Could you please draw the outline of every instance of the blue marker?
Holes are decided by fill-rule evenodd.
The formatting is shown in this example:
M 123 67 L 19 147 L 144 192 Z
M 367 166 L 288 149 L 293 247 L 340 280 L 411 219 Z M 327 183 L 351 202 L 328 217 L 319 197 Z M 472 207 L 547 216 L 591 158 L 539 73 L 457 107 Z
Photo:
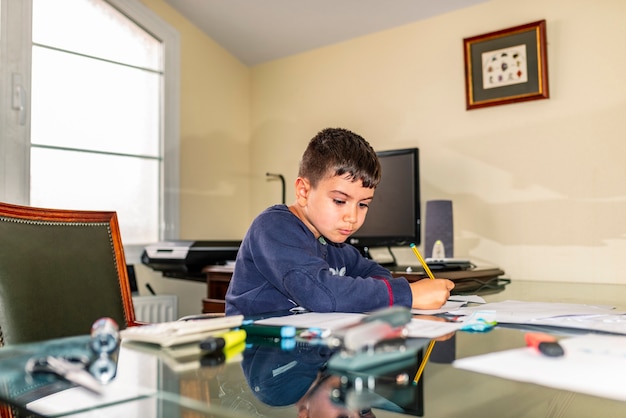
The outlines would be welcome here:
M 289 351 L 295 349 L 296 345 L 296 338 L 285 338 L 271 337 L 257 336 L 249 335 L 246 339 L 246 347 L 264 346 L 265 347 L 275 347 L 279 348 L 284 351 Z

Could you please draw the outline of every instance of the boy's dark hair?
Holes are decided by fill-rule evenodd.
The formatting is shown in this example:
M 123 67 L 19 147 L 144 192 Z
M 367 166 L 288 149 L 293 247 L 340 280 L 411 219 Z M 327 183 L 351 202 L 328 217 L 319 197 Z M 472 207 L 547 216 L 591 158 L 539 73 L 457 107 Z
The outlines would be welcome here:
M 312 187 L 316 187 L 321 180 L 329 176 L 345 176 L 354 182 L 360 180 L 365 188 L 375 188 L 379 183 L 381 176 L 381 166 L 375 151 L 364 138 L 348 130 L 340 128 L 326 128 L 311 139 L 303 155 L 300 165 L 298 176 L 309 180 Z

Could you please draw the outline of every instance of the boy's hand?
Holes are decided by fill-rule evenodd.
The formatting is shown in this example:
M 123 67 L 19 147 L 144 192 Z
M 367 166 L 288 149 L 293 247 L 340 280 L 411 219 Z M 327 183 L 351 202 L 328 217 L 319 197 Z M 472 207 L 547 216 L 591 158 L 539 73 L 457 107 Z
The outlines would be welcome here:
M 450 292 L 455 286 L 453 282 L 447 279 L 424 279 L 411 283 L 410 285 L 412 293 L 412 308 L 417 309 L 438 309 L 445 304 L 450 295 Z

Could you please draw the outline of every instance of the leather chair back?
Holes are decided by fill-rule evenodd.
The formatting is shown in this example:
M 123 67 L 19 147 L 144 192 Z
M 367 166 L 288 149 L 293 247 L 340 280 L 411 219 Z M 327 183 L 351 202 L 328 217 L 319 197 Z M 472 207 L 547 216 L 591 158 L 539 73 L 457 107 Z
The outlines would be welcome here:
M 34 208 L 0 203 L 0 345 L 24 343 L 75 335 L 88 334 L 94 321 L 101 317 L 110 317 L 117 321 L 121 329 L 135 325 L 135 317 L 127 271 L 116 212 L 75 211 Z

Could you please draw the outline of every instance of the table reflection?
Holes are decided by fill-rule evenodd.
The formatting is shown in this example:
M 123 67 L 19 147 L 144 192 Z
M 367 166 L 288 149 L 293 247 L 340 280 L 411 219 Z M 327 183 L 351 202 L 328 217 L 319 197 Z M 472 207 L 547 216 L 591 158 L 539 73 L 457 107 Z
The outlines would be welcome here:
M 413 381 L 422 359 L 427 340 L 413 341 L 407 345 L 407 339 L 393 342 L 386 341 L 387 348 L 378 347 L 358 353 L 346 353 L 320 345 L 300 343 L 288 350 L 270 346 L 248 346 L 244 352 L 241 367 L 252 394 L 264 404 L 272 407 L 295 405 L 298 417 L 376 417 L 372 409 L 381 409 L 418 416 L 423 415 L 423 381 Z M 393 351 L 394 361 L 388 361 L 383 350 Z M 402 356 L 398 356 L 398 351 L 403 352 Z
M 360 417 L 386 416 L 384 410 L 406 415 L 424 416 L 424 379 L 415 379 L 426 358 L 429 339 L 389 339 L 356 351 L 344 351 L 317 343 L 281 339 L 270 341 L 252 338 L 234 355 L 215 356 L 203 354 L 195 344 L 175 350 L 125 342 L 119 350 L 106 356 L 97 356 L 90 347 L 88 335 L 13 347 L 5 347 L 0 352 L 0 395 L 15 405 L 45 414 L 69 414 L 100 407 L 111 413 L 114 406 L 124 416 L 157 416 L 168 417 L 187 416 L 185 411 L 192 407 L 200 416 L 235 416 Z M 100 375 L 104 393 L 96 396 L 54 375 L 28 373 L 25 366 L 29 359 L 44 355 L 72 356 L 85 355 L 91 358 L 87 369 Z M 445 337 L 438 339 L 430 355 L 430 362 L 450 362 L 455 356 L 455 338 Z

